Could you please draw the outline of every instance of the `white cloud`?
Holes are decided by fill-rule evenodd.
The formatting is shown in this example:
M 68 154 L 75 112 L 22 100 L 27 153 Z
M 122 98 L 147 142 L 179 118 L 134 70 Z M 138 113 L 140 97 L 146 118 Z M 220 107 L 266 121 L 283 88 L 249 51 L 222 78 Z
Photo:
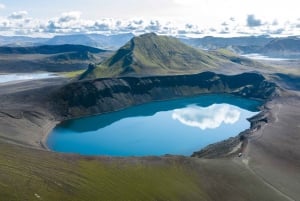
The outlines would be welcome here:
M 14 12 L 7 18 L 14 19 L 18 19 L 16 20 L 21 19 L 25 18 L 28 14 L 28 12 L 26 11 L 16 11 L 18 12 Z
M 227 104 L 215 104 L 205 108 L 194 105 L 183 109 L 178 109 L 173 112 L 172 117 L 174 120 L 178 120 L 179 121 L 183 124 L 193 127 L 197 127 L 203 130 L 208 129 L 212 129 L 220 127 L 223 123 L 226 124 L 233 124 L 239 120 L 241 112 L 235 107 L 231 106 Z
M 61 23 L 65 23 L 67 22 L 79 20 L 81 16 L 81 12 L 77 11 L 70 11 L 72 12 L 68 12 L 62 13 L 62 14 L 58 21 Z
M 192 22 L 171 20 L 140 18 L 125 19 L 117 18 L 104 18 L 95 20 L 85 19 L 81 16 L 81 12 L 75 11 L 62 13 L 60 16 L 49 19 L 30 18 L 27 11 L 20 11 L 13 13 L 7 17 L 0 17 L 0 35 L 37 35 L 39 36 L 46 35 L 84 33 L 116 34 L 121 33 L 128 33 L 141 34 L 147 32 L 155 32 L 159 34 L 182 36 L 202 37 L 209 35 L 227 37 L 241 35 L 253 35 L 270 34 L 275 36 L 300 35 L 300 29 L 298 17 L 295 20 L 285 21 L 272 18 L 268 21 L 261 21 L 260 19 L 253 15 L 250 21 L 251 26 L 247 26 L 247 15 L 244 16 L 243 20 L 237 20 L 233 17 L 229 17 L 223 20 L 218 24 L 207 26 L 203 26 Z M 260 25 L 261 26 L 254 26 L 252 25 Z
M 162 25 L 161 24 L 158 20 L 151 20 L 150 22 L 145 28 L 146 31 L 156 32 L 160 30 L 161 30 Z
M 53 18 L 51 19 L 46 22 L 40 24 L 40 28 L 46 33 L 50 33 L 55 34 L 59 33 L 60 34 L 69 34 L 81 32 L 84 32 L 84 29 L 88 23 L 92 24 L 94 23 L 95 25 L 95 22 L 90 23 L 90 21 L 88 20 L 81 20 L 81 12 L 77 11 L 70 11 L 72 12 L 68 12 L 62 13 L 59 17 Z
M 250 28 L 251 27 L 261 26 L 262 24 L 261 20 L 256 18 L 253 14 L 249 15 L 247 17 L 247 24 Z
M 7 7 L 3 4 L 1 3 L 0 3 L 0 9 L 3 9 Z
M 172 34 L 195 35 L 199 37 L 212 34 L 225 33 L 229 36 L 240 33 L 260 35 L 258 34 L 267 34 L 269 31 L 275 33 L 274 30 L 283 30 L 281 34 L 292 34 L 299 35 L 299 22 L 296 21 L 299 17 L 299 10 L 298 1 L 294 0 L 277 1 L 261 0 L 244 1 L 236 0 L 228 0 L 224 1 L 216 0 L 145 0 L 141 1 L 135 0 L 126 0 L 118 1 L 102 0 L 76 1 L 66 0 L 62 1 L 58 4 L 54 4 L 49 1 L 26 0 L 26 3 L 15 4 L 10 3 L 6 5 L 9 9 L 1 10 L 0 17 L 8 19 L 10 23 L 5 32 L 12 26 L 11 33 L 18 29 L 21 32 L 28 28 L 29 22 L 21 28 L 14 25 L 13 19 L 20 21 L 28 17 L 27 13 L 16 12 L 9 16 L 11 10 L 16 11 L 20 9 L 28 10 L 35 18 L 31 22 L 36 21 L 40 22 L 34 30 L 40 31 L 45 30 L 46 34 L 48 29 L 53 33 L 70 33 L 79 31 L 112 33 L 123 32 L 132 32 L 141 33 L 146 30 L 164 34 Z M 286 26 L 282 23 L 289 20 L 293 24 L 294 30 Z M 278 25 L 274 24 L 275 27 L 268 29 L 268 25 L 274 21 L 274 17 L 278 21 Z M 104 22 L 103 18 L 114 18 L 113 24 Z M 251 27 L 247 26 L 247 16 L 252 14 L 253 18 L 249 18 L 248 23 Z M 0 3 L 0 9 L 6 6 Z M 4 32 L 1 25 L 0 34 Z M 67 12 L 69 9 L 78 11 Z M 59 12 L 65 12 L 61 16 Z M 262 31 L 267 29 L 266 33 Z M 220 26 L 223 22 L 224 26 Z

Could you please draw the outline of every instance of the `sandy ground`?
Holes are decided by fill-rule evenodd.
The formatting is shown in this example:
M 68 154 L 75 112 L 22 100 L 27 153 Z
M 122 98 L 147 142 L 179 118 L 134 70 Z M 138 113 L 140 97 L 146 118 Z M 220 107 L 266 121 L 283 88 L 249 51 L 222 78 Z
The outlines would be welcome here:
M 249 140 L 248 146 L 244 157 L 249 161 L 249 167 L 260 177 L 266 182 L 291 199 L 288 200 L 300 200 L 300 123 L 300 97 L 297 95 L 289 97 L 283 97 L 273 101 L 268 104 L 272 111 L 275 118 L 275 122 L 269 123 L 261 130 L 253 134 Z
M 44 148 L 43 144 L 41 144 L 43 140 L 56 124 L 54 116 L 49 111 L 49 105 L 46 104 L 48 95 L 55 90 L 57 90 L 62 84 L 66 82 L 66 79 L 60 78 L 54 79 L 36 80 L 24 82 L 20 82 L 5 84 L 4 83 L 0 85 L 0 139 L 14 143 L 25 145 L 37 148 Z

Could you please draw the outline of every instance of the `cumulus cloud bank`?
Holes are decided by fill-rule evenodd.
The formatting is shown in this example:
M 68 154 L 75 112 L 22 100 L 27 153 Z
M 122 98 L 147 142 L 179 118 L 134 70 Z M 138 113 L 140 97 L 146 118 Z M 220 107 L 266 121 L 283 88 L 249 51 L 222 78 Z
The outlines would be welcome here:
M 41 36 L 46 35 L 69 34 L 88 33 L 111 34 L 129 33 L 140 34 L 147 32 L 154 32 L 161 34 L 183 36 L 191 36 L 202 37 L 208 35 L 226 35 L 230 36 L 243 35 L 258 35 L 262 34 L 285 35 L 300 35 L 300 25 L 299 20 L 286 22 L 278 21 L 274 19 L 269 22 L 264 20 L 264 22 L 253 15 L 246 16 L 242 21 L 232 17 L 223 20 L 220 24 L 209 27 L 201 26 L 201 24 L 194 24 L 190 22 L 181 22 L 158 19 L 148 19 L 138 18 L 128 19 L 106 18 L 93 20 L 83 19 L 81 11 L 75 11 L 65 12 L 60 15 L 59 16 L 47 19 L 39 19 L 30 17 L 30 13 L 26 11 L 16 11 L 5 17 L 0 17 L 0 35 L 37 35 Z
M 178 120 L 179 121 L 183 124 L 193 127 L 197 127 L 203 130 L 208 129 L 212 129 L 220 127 L 223 123 L 226 124 L 233 124 L 239 120 L 241 112 L 236 108 L 227 104 L 215 104 L 205 108 L 194 105 L 193 105 L 183 109 L 178 109 L 173 112 L 172 117 L 174 120 Z
M 72 21 L 79 20 L 81 16 L 81 12 L 77 11 L 74 11 L 70 12 L 62 13 L 62 15 L 59 19 L 58 21 L 61 23 L 69 22 Z

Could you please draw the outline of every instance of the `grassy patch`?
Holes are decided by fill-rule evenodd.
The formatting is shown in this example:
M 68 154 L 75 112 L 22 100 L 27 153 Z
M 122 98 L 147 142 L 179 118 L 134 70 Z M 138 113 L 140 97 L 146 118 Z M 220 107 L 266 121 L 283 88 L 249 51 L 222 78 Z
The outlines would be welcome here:
M 238 55 L 228 49 L 224 48 L 219 48 L 221 49 L 218 49 L 215 51 L 221 55 L 223 55 L 229 57 L 238 57 Z
M 83 70 L 79 70 L 75 71 L 65 72 L 61 73 L 62 76 L 69 78 L 73 78 L 77 77 L 86 71 L 84 68 Z
M 191 170 L 189 171 L 180 164 L 161 164 L 149 165 L 138 162 L 139 163 L 132 164 L 116 162 L 112 164 L 100 164 L 97 161 L 81 162 L 82 171 L 86 173 L 86 185 L 81 189 L 81 193 L 89 192 L 93 195 L 92 199 L 102 198 L 104 200 L 122 200 L 126 198 L 126 200 L 181 200 L 187 197 L 190 199 L 194 198 L 195 199 L 203 197 L 201 190 L 198 186 L 195 177 L 195 172 Z M 91 188 L 92 185 L 95 188 Z
M 156 158 L 151 166 L 147 161 L 131 159 L 127 160 L 89 159 L 80 157 L 70 156 L 63 156 L 56 154 L 42 151 L 38 151 L 0 143 L 0 201 L 27 200 L 85 200 L 181 200 L 185 199 L 194 200 L 202 197 L 203 193 L 196 178 L 196 172 L 191 169 L 184 166 L 178 161 L 167 161 Z
M 111 201 L 126 200 L 130 201 L 183 200 L 199 201 L 226 200 L 253 201 L 251 200 L 272 200 L 281 201 L 285 200 L 264 184 L 244 167 L 236 164 L 230 160 L 201 160 L 193 158 L 179 157 L 159 157 L 137 158 L 109 158 L 83 157 L 72 155 L 65 155 L 42 151 L 34 150 L 4 143 L 0 141 L 0 201 L 20 201 L 20 200 L 31 201 L 37 200 L 50 201 L 62 200 L 67 201 Z

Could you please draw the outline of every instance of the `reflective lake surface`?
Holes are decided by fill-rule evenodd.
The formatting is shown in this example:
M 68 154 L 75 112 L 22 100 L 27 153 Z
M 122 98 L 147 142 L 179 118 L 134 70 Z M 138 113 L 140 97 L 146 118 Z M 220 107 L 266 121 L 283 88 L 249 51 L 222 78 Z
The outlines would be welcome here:
M 172 154 L 177 155 L 189 155 L 212 143 L 218 142 L 237 135 L 242 131 L 250 127 L 250 123 L 246 119 L 258 113 L 259 101 L 244 99 L 232 96 L 217 94 L 219 95 L 205 95 L 197 97 L 167 101 L 157 102 L 131 107 L 121 111 L 63 122 L 55 128 L 48 138 L 47 144 L 50 149 L 55 151 L 62 152 L 77 153 L 85 155 L 135 156 L 156 155 Z

